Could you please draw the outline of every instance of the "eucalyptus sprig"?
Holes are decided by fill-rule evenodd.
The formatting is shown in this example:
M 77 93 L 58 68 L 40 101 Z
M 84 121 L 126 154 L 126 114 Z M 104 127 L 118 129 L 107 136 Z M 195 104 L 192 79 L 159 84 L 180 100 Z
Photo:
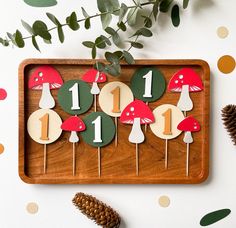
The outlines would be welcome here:
M 134 64 L 134 59 L 130 51 L 133 48 L 141 49 L 145 46 L 139 41 L 139 37 L 150 37 L 153 35 L 151 29 L 153 25 L 157 20 L 159 12 L 166 13 L 170 12 L 172 23 L 176 28 L 180 22 L 180 9 L 174 0 L 148 0 L 145 2 L 140 2 L 140 0 L 134 0 L 132 5 L 128 6 L 124 3 L 120 4 L 119 0 L 97 0 L 97 7 L 99 12 L 91 16 L 82 6 L 81 9 L 83 17 L 78 19 L 76 12 L 72 12 L 65 20 L 64 22 L 60 22 L 57 17 L 50 13 L 46 13 L 47 17 L 54 25 L 54 27 L 48 28 L 45 22 L 38 20 L 34 22 L 32 26 L 23 20 L 21 21 L 24 28 L 30 35 L 24 37 L 18 28 L 14 34 L 8 33 L 5 39 L 0 37 L 0 43 L 4 46 L 9 46 L 11 42 L 12 45 L 22 49 L 25 45 L 25 41 L 30 39 L 36 50 L 41 51 L 37 41 L 38 38 L 42 38 L 47 44 L 51 44 L 52 35 L 50 31 L 57 30 L 59 40 L 62 44 L 65 40 L 65 36 L 63 28 L 67 26 L 72 30 L 75 31 L 79 30 L 82 23 L 86 30 L 89 30 L 91 26 L 91 20 L 94 18 L 100 18 L 104 32 L 104 33 L 94 39 L 94 41 L 83 41 L 82 44 L 91 50 L 91 55 L 94 60 L 97 55 L 98 49 L 105 49 L 113 44 L 119 49 L 113 52 L 105 51 L 104 56 L 108 63 L 108 65 L 97 61 L 94 67 L 100 71 L 104 71 L 114 76 L 120 75 L 121 71 L 120 63 L 123 60 L 129 64 Z M 124 40 L 121 39 L 120 34 L 122 32 L 126 34 L 129 27 L 137 29 L 132 36 L 128 37 Z M 110 23 L 114 17 L 117 21 L 115 28 L 110 27 Z M 183 8 L 186 9 L 190 0 L 183 0 Z M 120 48 L 124 42 L 129 44 L 127 49 Z M 149 7 L 149 15 L 146 15 L 146 7 Z M 137 23 L 137 21 L 142 21 L 141 23 Z

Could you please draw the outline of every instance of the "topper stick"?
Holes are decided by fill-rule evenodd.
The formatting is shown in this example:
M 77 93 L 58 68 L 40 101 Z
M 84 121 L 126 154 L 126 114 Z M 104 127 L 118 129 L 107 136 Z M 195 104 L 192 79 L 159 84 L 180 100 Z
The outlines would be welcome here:
M 168 139 L 166 139 L 165 148 L 165 169 L 168 169 Z
M 97 105 L 96 94 L 94 94 L 94 111 L 97 112 Z
M 73 147 L 73 176 L 75 176 L 75 143 L 72 143 Z
M 45 143 L 44 145 L 44 174 L 46 174 L 47 168 L 47 148 Z
M 115 125 L 116 129 L 115 136 L 115 145 L 117 148 L 118 144 L 118 119 L 119 118 L 115 117 Z
M 187 112 L 185 110 L 184 112 L 184 116 L 186 117 L 187 116 Z
M 101 176 L 101 151 L 99 146 L 98 148 L 98 174 L 100 178 Z
M 147 124 L 145 124 L 145 134 L 147 131 Z M 147 107 L 148 105 L 148 100 L 146 103 Z
M 187 151 L 186 164 L 186 176 L 189 176 L 189 143 L 187 143 Z
M 136 143 L 136 176 L 139 176 L 139 154 L 138 147 L 138 143 Z

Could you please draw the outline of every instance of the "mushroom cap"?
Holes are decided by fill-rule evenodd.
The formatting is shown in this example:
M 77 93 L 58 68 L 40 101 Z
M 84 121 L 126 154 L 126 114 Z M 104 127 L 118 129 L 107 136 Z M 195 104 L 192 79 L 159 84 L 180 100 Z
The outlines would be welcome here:
M 34 70 L 34 71 L 30 76 L 28 84 L 29 89 L 38 90 L 42 90 L 43 86 L 43 83 L 49 83 L 50 87 L 50 89 L 56 89 L 60 88 L 63 84 L 63 81 L 60 74 L 59 73 L 54 67 L 47 65 L 43 65 Z
M 120 117 L 120 121 L 123 123 L 129 124 L 133 124 L 135 118 L 140 118 L 140 124 L 148 124 L 153 123 L 155 119 L 153 114 L 151 110 L 143 101 L 139 100 L 135 100 L 126 106 L 124 110 L 122 112 Z
M 200 131 L 201 128 L 199 123 L 196 119 L 191 116 L 187 117 L 178 124 L 177 129 L 182 131 L 186 131 L 195 132 Z
M 189 85 L 189 92 L 195 92 L 203 90 L 203 85 L 200 77 L 199 76 L 193 69 L 189 68 L 183 68 L 172 76 L 169 83 L 168 88 L 169 91 L 177 92 L 181 92 L 182 90 L 182 86 L 185 85 Z
M 61 129 L 67 131 L 76 131 L 78 132 L 83 131 L 87 128 L 86 127 L 83 121 L 77 116 L 72 116 L 70 117 L 63 122 L 61 126 Z
M 99 72 L 98 70 L 95 69 L 91 69 L 89 70 L 82 76 L 82 80 L 86 82 L 92 83 L 95 82 L 99 83 L 106 82 L 107 78 L 107 77 L 103 72 Z M 97 74 L 99 73 L 99 75 Z M 98 78 L 97 76 L 98 75 Z

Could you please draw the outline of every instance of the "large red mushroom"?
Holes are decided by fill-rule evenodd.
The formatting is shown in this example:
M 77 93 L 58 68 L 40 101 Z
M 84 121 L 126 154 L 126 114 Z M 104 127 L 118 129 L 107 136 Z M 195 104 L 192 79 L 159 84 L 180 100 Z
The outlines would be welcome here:
M 173 75 L 173 76 L 170 80 L 168 87 L 169 91 L 176 92 L 181 92 L 181 93 L 177 106 L 184 112 L 192 110 L 193 106 L 193 103 L 189 95 L 189 92 L 198 92 L 203 90 L 203 85 L 200 77 L 199 76 L 193 69 L 189 68 L 184 68 L 179 71 Z
M 30 76 L 28 84 L 29 89 L 38 90 L 42 90 L 42 93 L 39 104 L 39 107 L 43 109 L 49 109 L 54 107 L 55 106 L 55 102 L 51 94 L 50 90 L 53 89 L 58 89 L 63 85 L 63 81 L 60 74 L 59 73 L 56 69 L 51 66 L 47 65 L 43 65 L 34 70 L 32 74 Z

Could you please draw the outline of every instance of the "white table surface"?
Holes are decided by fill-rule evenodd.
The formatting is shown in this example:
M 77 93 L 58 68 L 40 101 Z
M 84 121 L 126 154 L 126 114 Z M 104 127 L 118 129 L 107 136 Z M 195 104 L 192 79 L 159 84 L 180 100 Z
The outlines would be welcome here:
M 236 225 L 235 215 L 236 211 L 235 195 L 236 191 L 236 152 L 222 124 L 220 110 L 227 104 L 236 103 L 236 70 L 228 75 L 223 75 L 217 68 L 217 60 L 221 55 L 230 54 L 235 57 L 236 19 L 236 2 L 232 0 L 190 0 L 190 6 L 181 17 L 181 24 L 178 29 L 173 27 L 168 16 L 162 15 L 159 22 L 155 26 L 154 36 L 150 39 L 144 39 L 145 49 L 131 51 L 136 58 L 174 59 L 189 58 L 203 58 L 211 65 L 211 160 L 210 177 L 206 183 L 199 185 L 51 185 L 28 185 L 22 182 L 18 176 L 18 65 L 24 58 L 90 58 L 90 52 L 80 44 L 85 40 L 91 40 L 102 32 L 99 20 L 92 20 L 92 29 L 89 33 L 82 30 L 75 32 L 66 30 L 66 41 L 62 46 L 59 42 L 55 33 L 53 40 L 53 45 L 40 44 L 42 53 L 35 51 L 29 42 L 24 50 L 0 47 L 0 87 L 5 88 L 8 93 L 7 99 L 0 102 L 0 141 L 5 147 L 5 151 L 0 157 L 0 228 L 52 228 L 79 227 L 88 228 L 96 227 L 93 223 L 75 209 L 71 202 L 75 193 L 80 191 L 91 194 L 106 202 L 116 209 L 122 217 L 122 227 L 133 228 L 152 228 L 156 227 L 165 228 L 181 227 L 186 228 L 197 228 L 201 217 L 206 213 L 220 208 L 229 208 L 233 211 L 230 216 L 210 227 L 219 228 L 230 228 Z M 74 0 L 58 0 L 58 5 L 51 8 L 32 8 L 24 4 L 23 0 L 17 0 L 5 1 L 1 0 L 0 15 L 0 35 L 7 31 L 12 32 L 21 26 L 20 20 L 23 19 L 31 23 L 37 19 L 47 20 L 44 12 L 52 12 L 62 20 L 73 11 L 79 11 L 82 5 L 91 13 L 96 12 L 96 0 Z M 217 26 L 226 25 L 230 32 L 228 38 L 224 39 L 217 38 L 216 32 Z M 40 211 L 34 215 L 28 214 L 25 208 L 28 202 L 37 202 Z M 168 208 L 161 208 L 158 204 L 158 198 L 162 195 L 168 195 L 172 201 Z

